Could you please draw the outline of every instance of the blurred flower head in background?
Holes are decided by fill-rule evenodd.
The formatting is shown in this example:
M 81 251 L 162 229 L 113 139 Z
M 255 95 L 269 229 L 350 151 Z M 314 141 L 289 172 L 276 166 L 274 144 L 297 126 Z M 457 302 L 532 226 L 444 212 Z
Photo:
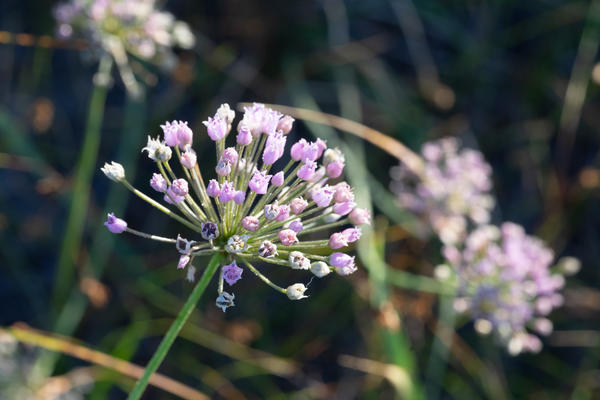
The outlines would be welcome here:
M 94 384 L 94 377 L 88 368 L 75 369 L 66 374 L 49 378 L 35 373 L 35 364 L 41 353 L 36 349 L 32 349 L 18 343 L 12 335 L 0 331 L 0 396 L 4 399 L 33 399 L 56 400 L 83 400 Z
M 290 147 L 290 159 L 283 168 L 273 171 L 275 164 L 283 157 L 288 134 L 293 126 L 293 118 L 256 103 L 246 109 L 237 127 L 236 146 L 226 147 L 226 139 L 231 131 L 235 113 L 227 104 L 222 105 L 213 116 L 204 121 L 209 138 L 215 142 L 217 155 L 214 177 L 206 184 L 197 163 L 196 154 L 192 148 L 193 132 L 184 121 L 173 121 L 162 124 L 163 138 L 150 138 L 143 150 L 159 169 L 150 179 L 149 186 L 162 196 L 163 202 L 177 210 L 178 214 L 134 188 L 127 182 L 124 171 L 118 163 L 106 164 L 102 171 L 112 180 L 122 183 L 139 196 L 160 210 L 176 219 L 196 234 L 191 240 L 178 236 L 175 240 L 139 232 L 130 228 L 125 221 L 110 214 L 105 224 L 112 233 L 128 232 L 159 241 L 174 243 L 180 255 L 177 269 L 186 269 L 187 280 L 193 280 L 196 270 L 192 265 L 194 257 L 221 253 L 228 264 L 222 267 L 216 304 L 224 310 L 234 304 L 235 295 L 224 291 L 224 281 L 231 287 L 243 277 L 244 266 L 274 289 L 294 300 L 305 298 L 306 284 L 296 283 L 284 288 L 277 285 L 256 269 L 252 263 L 263 262 L 296 270 L 304 270 L 320 278 L 334 271 L 341 276 L 356 272 L 355 259 L 342 250 L 361 237 L 360 225 L 370 223 L 370 213 L 356 205 L 352 188 L 340 178 L 346 161 L 338 149 L 330 149 L 321 139 L 311 142 L 301 139 Z M 331 229 L 344 227 L 327 238 L 308 240 L 304 237 L 321 234 Z M 170 160 L 176 156 L 183 175 L 177 176 L 171 167 Z
M 459 150 L 459 141 L 454 138 L 444 138 L 439 140 L 425 143 L 422 148 L 421 153 L 424 160 L 424 168 L 419 177 L 402 164 L 391 169 L 391 189 L 397 196 L 400 206 L 409 210 L 424 218 L 443 243 L 452 244 L 464 240 L 469 229 L 469 224 L 478 225 L 487 223 L 490 219 L 490 212 L 496 202 L 490 192 L 492 188 L 491 167 L 485 160 L 481 152 L 470 149 Z
M 56 34 L 62 38 L 82 37 L 90 41 L 93 53 L 94 47 L 102 49 L 113 57 L 119 68 L 122 78 L 129 90 L 135 87 L 134 77 L 129 66 L 128 53 L 137 58 L 154 63 L 168 69 L 175 65 L 175 58 L 171 48 L 175 46 L 188 49 L 194 46 L 195 38 L 186 22 L 179 21 L 169 12 L 157 10 L 155 0 L 72 0 L 55 6 L 54 13 L 58 25 Z
M 463 243 L 455 246 L 447 244 L 442 251 L 447 263 L 436 267 L 436 274 L 438 278 L 453 284 L 457 290 L 455 309 L 475 321 L 475 329 L 482 334 L 492 333 L 506 345 L 510 353 L 514 355 L 524 352 L 539 352 L 542 347 L 542 343 L 536 334 L 547 335 L 553 331 L 553 324 L 547 317 L 553 309 L 562 305 L 563 297 L 559 292 L 565 284 L 564 275 L 571 274 L 577 271 L 577 260 L 570 258 L 561 261 L 553 268 L 554 254 L 540 239 L 527 235 L 521 226 L 507 221 L 499 228 L 492 225 L 482 225 L 471 232 Z

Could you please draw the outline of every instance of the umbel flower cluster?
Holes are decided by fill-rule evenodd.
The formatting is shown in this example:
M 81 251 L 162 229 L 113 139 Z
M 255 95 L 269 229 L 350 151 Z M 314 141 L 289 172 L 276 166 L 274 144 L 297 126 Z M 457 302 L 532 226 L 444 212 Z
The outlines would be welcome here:
M 555 266 L 551 268 L 554 257 L 553 253 L 540 239 L 527 235 L 522 227 L 514 223 L 506 222 L 499 228 L 492 225 L 482 225 L 471 232 L 460 248 L 453 246 L 444 246 L 443 252 L 448 264 L 437 267 L 436 274 L 439 278 L 451 281 L 457 288 L 457 297 L 454 304 L 457 311 L 469 315 L 475 322 L 475 329 L 482 334 L 493 334 L 506 344 L 509 352 L 514 355 L 523 352 L 539 352 L 542 347 L 541 341 L 533 332 L 543 335 L 551 334 L 554 325 L 547 317 L 553 309 L 563 304 L 563 298 L 559 291 L 565 284 L 564 275 L 575 273 L 578 269 L 578 260 L 571 258 L 564 258 Z
M 454 138 L 444 138 L 440 140 L 424 143 L 421 153 L 425 162 L 422 173 L 418 176 L 403 165 L 392 168 L 391 173 L 392 178 L 391 189 L 396 194 L 400 205 L 427 220 L 428 224 L 444 244 L 452 244 L 465 240 L 470 222 L 477 225 L 489 222 L 490 212 L 494 205 L 494 200 L 490 193 L 492 187 L 491 174 L 492 170 L 479 151 L 468 149 L 459 150 L 459 142 Z
M 179 21 L 170 13 L 156 9 L 155 0 L 71 0 L 57 6 L 53 11 L 58 24 L 57 31 L 58 36 L 62 38 L 81 37 L 88 39 L 91 43 L 93 48 L 102 48 L 114 58 L 121 71 L 121 75 L 126 84 L 128 79 L 132 79 L 127 53 L 132 53 L 135 57 L 167 67 L 174 65 L 172 47 L 191 48 L 195 42 L 194 36 L 185 22 Z
M 491 168 L 480 152 L 469 149 L 459 150 L 459 142 L 453 138 L 444 138 L 437 141 L 426 143 L 422 148 L 423 168 L 418 175 L 401 166 L 392 169 L 392 189 L 397 195 L 400 205 L 425 219 L 444 245 L 442 252 L 446 262 L 436 268 L 436 277 L 456 288 L 455 309 L 475 321 L 475 330 L 481 334 L 494 334 L 508 349 L 511 354 L 540 351 L 542 343 L 534 333 L 546 335 L 553 330 L 552 322 L 546 317 L 552 310 L 562 304 L 562 297 L 559 292 L 565 282 L 564 275 L 577 272 L 578 260 L 569 257 L 552 268 L 554 254 L 540 239 L 527 235 L 521 226 L 507 222 L 498 227 L 489 224 L 491 210 L 495 204 L 492 194 Z
M 360 225 L 370 223 L 369 211 L 357 207 L 351 186 L 340 180 L 345 164 L 344 155 L 337 149 L 329 149 L 321 139 L 311 142 L 301 139 L 292 145 L 289 152 L 291 160 L 281 169 L 274 171 L 274 164 L 284 156 L 286 141 L 295 120 L 259 103 L 245 109 L 243 117 L 237 125 L 234 147 L 226 147 L 226 140 L 232 129 L 235 113 L 226 103 L 204 123 L 209 137 L 216 145 L 216 165 L 207 183 L 198 166 L 196 154 L 192 148 L 193 134 L 186 122 L 174 121 L 162 125 L 163 137 L 150 138 L 143 149 L 156 164 L 157 170 L 148 184 L 163 201 L 157 201 L 133 187 L 126 179 L 123 167 L 117 163 L 106 164 L 102 170 L 110 179 L 122 183 L 144 200 L 181 223 L 193 233 L 192 237 L 165 238 L 140 232 L 128 227 L 126 222 L 110 213 L 105 224 L 112 233 L 128 232 L 152 239 L 174 244 L 180 256 L 177 268 L 187 270 L 187 278 L 192 281 L 196 270 L 193 264 L 194 257 L 221 253 L 228 264 L 222 266 L 216 304 L 224 310 L 234 304 L 234 294 L 224 291 L 224 282 L 233 287 L 246 269 L 276 290 L 295 300 L 305 298 L 306 285 L 298 282 L 285 288 L 275 284 L 254 266 L 258 261 L 296 270 L 305 270 L 320 278 L 334 271 L 340 275 L 347 275 L 356 271 L 354 258 L 343 251 L 361 236 Z M 324 239 L 311 240 L 312 236 L 325 233 L 333 228 L 341 229 Z M 181 174 L 177 175 L 171 167 L 173 157 L 181 167 Z

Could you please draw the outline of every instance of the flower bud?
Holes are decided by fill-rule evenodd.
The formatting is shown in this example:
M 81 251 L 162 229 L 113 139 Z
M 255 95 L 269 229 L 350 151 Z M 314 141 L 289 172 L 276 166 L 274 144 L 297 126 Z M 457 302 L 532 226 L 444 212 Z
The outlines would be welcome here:
M 285 147 L 286 139 L 287 139 L 281 132 L 277 132 L 268 136 L 262 158 L 264 165 L 271 165 L 283 156 Z
M 197 162 L 197 157 L 195 151 L 191 149 L 186 150 L 181 156 L 181 163 L 185 168 L 190 169 L 194 168 Z
M 344 253 L 337 252 L 330 255 L 329 261 L 331 265 L 335 268 L 336 272 L 340 275 L 348 275 L 358 270 L 354 263 L 354 258 Z
M 283 186 L 284 179 L 284 175 L 283 171 L 280 171 L 273 176 L 270 183 L 277 187 L 280 187 L 282 184 Z
M 329 247 L 332 249 L 339 249 L 348 245 L 348 243 L 347 239 L 343 233 L 339 232 L 338 233 L 334 233 L 330 236 L 329 243 Z
M 192 145 L 193 138 L 193 134 L 192 130 L 188 126 L 188 122 L 179 121 L 176 132 L 177 136 L 178 145 L 182 150 Z
M 290 229 L 297 233 L 301 232 L 303 229 L 303 225 L 300 219 L 295 219 L 289 223 L 289 229 Z
M 329 274 L 331 271 L 330 267 L 323 261 L 313 262 L 310 269 L 313 274 L 319 278 L 321 278 Z
M 581 268 L 581 263 L 578 259 L 574 257 L 566 256 L 559 259 L 557 265 L 559 269 L 564 275 L 569 276 L 576 274 Z
M 215 169 L 216 173 L 220 176 L 224 177 L 230 174 L 232 170 L 231 163 L 230 163 L 222 158 L 218 161 L 216 168 L 215 166 Z
M 150 181 L 150 184 L 152 188 L 156 191 L 163 193 L 167 190 L 168 186 L 167 182 L 166 181 L 163 177 L 163 176 L 157 173 L 154 173 Z
M 109 179 L 113 181 L 118 182 L 125 179 L 125 173 L 124 169 L 122 165 L 113 161 L 112 160 L 111 164 L 105 163 L 103 168 L 101 170 Z
M 267 220 L 273 220 L 279 216 L 280 208 L 280 207 L 276 200 L 274 203 L 266 205 L 264 208 L 264 215 Z
M 248 126 L 241 121 L 238 126 L 238 134 L 236 138 L 237 143 L 240 145 L 244 146 L 250 144 L 252 141 L 252 134 Z
M 188 194 L 189 190 L 187 181 L 184 179 L 177 179 L 172 182 L 172 184 L 170 188 L 175 195 L 178 196 L 184 197 Z
M 230 147 L 225 149 L 224 148 L 223 154 L 222 152 L 221 158 L 226 161 L 233 165 L 237 163 L 238 158 L 238 154 L 234 147 Z
M 334 199 L 336 203 L 341 203 L 354 201 L 354 195 L 352 189 L 348 183 L 344 182 L 341 182 L 335 185 L 335 190 Z
M 288 219 L 290 215 L 290 209 L 289 205 L 280 205 L 279 208 L 279 213 L 277 217 L 275 218 L 279 221 L 284 221 Z
M 224 103 L 218 108 L 216 114 L 224 120 L 229 125 L 231 125 L 235 117 L 235 111 L 230 109 L 230 106 L 226 103 Z
M 163 198 L 164 201 L 169 204 L 178 204 L 184 201 L 185 198 L 183 196 L 179 196 L 174 193 L 172 189 L 172 187 L 169 187 Z
M 246 195 L 247 194 L 243 191 L 236 191 L 234 195 L 233 199 L 236 204 L 241 204 L 245 201 Z
M 215 197 L 219 196 L 221 192 L 221 189 L 219 184 L 215 179 L 211 179 L 206 189 L 208 196 Z
M 249 188 L 253 191 L 258 194 L 265 194 L 267 191 L 268 185 L 272 175 L 267 175 L 266 172 L 263 172 L 256 170 L 253 175 L 249 182 Z
M 284 229 L 278 233 L 278 237 L 281 242 L 284 246 L 289 246 L 297 242 L 298 242 L 298 240 L 296 236 L 296 232 L 290 229 Z
M 346 238 L 349 244 L 350 243 L 356 242 L 360 238 L 362 233 L 360 229 L 358 228 L 348 228 L 341 232 Z
M 231 182 L 225 181 L 221 187 L 221 191 L 219 195 L 219 199 L 221 203 L 226 203 L 233 199 L 234 197 L 236 192 Z
M 104 224 L 108 229 L 111 233 L 119 234 L 125 231 L 127 227 L 127 223 L 123 220 L 114 216 L 114 213 L 109 213 L 107 216 L 107 220 Z
M 299 141 L 292 145 L 290 152 L 291 158 L 296 161 L 300 161 L 301 160 L 304 153 L 305 148 L 308 146 L 308 142 L 304 139 L 300 139 Z
M 343 165 L 345 161 L 345 158 L 342 152 L 337 148 L 333 149 L 326 149 L 323 155 L 323 163 L 326 167 L 327 166 L 332 163 L 337 162 L 341 162 Z
M 302 165 L 299 169 L 296 176 L 305 181 L 310 181 L 315 175 L 317 166 L 316 162 L 312 161 L 308 161 L 308 162 Z
M 334 179 L 340 177 L 343 171 L 345 165 L 343 162 L 337 161 L 331 163 L 327 165 L 326 169 L 326 173 L 328 177 Z
M 339 203 L 335 203 L 333 207 L 333 212 L 338 215 L 343 216 L 349 214 L 356 207 L 356 203 L 352 201 L 346 201 L 348 202 Z
M 284 115 L 279 121 L 276 129 L 282 131 L 283 134 L 286 135 L 290 132 L 293 126 L 295 119 L 288 115 Z
M 228 126 L 226 121 L 217 114 L 214 118 L 208 117 L 208 120 L 203 122 L 207 129 L 207 132 L 210 138 L 214 141 L 218 141 L 222 139 L 227 135 L 228 131 Z
M 366 209 L 356 208 L 349 214 L 349 218 L 351 222 L 351 223 L 355 225 L 370 224 L 370 214 L 368 210 Z
M 290 203 L 290 209 L 293 214 L 297 215 L 303 212 L 308 205 L 308 203 L 304 198 L 300 197 L 293 199 Z
M 256 231 L 259 227 L 259 219 L 255 217 L 251 216 L 247 216 L 243 218 L 241 223 L 243 228 L 247 230 L 252 232 Z
M 309 297 L 305 295 L 304 294 L 307 289 L 304 284 L 298 283 L 297 283 L 290 286 L 286 289 L 286 294 L 290 300 L 297 300 Z
M 292 251 L 289 255 L 289 264 L 292 269 L 296 269 L 307 270 L 311 268 L 310 260 L 306 257 L 305 257 L 303 253 L 298 251 Z
M 326 185 L 318 189 L 312 193 L 312 200 L 320 207 L 328 207 L 332 200 L 333 199 L 334 191 L 332 187 L 328 185 Z

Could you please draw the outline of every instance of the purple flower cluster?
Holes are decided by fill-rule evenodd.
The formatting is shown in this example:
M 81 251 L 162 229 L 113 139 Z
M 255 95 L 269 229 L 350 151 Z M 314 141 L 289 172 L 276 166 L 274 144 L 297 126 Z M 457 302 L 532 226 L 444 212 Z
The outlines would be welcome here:
M 527 235 L 522 227 L 514 223 L 506 222 L 499 228 L 492 225 L 483 225 L 470 232 L 461 248 L 447 244 L 442 251 L 448 263 L 437 267 L 436 275 L 450 281 L 457 286 L 456 310 L 467 315 L 475 321 L 475 329 L 482 334 L 492 333 L 505 344 L 512 355 L 524 352 L 538 352 L 542 346 L 540 339 L 533 332 L 547 336 L 552 330 L 552 323 L 547 317 L 550 312 L 563 303 L 563 298 L 559 291 L 564 285 L 565 279 L 559 268 L 550 268 L 554 258 L 553 253 L 540 239 Z
M 333 270 L 342 276 L 356 272 L 355 259 L 342 251 L 361 237 L 359 225 L 371 223 L 368 210 L 357 207 L 352 189 L 346 182 L 339 180 L 345 165 L 344 157 L 338 149 L 329 149 L 323 140 L 311 142 L 301 139 L 290 147 L 290 159 L 283 168 L 274 167 L 284 156 L 288 135 L 295 120 L 259 103 L 246 108 L 243 117 L 238 123 L 234 146 L 226 148 L 226 139 L 232 130 L 235 113 L 225 104 L 204 122 L 209 138 L 215 142 L 217 151 L 215 175 L 206 183 L 196 162 L 196 156 L 192 148 L 193 134 L 187 123 L 179 121 L 168 122 L 162 125 L 163 140 L 149 138 L 145 150 L 157 166 L 158 172 L 153 174 L 148 185 L 163 197 L 163 201 L 177 210 L 172 210 L 132 187 L 126 180 L 117 163 L 107 164 L 103 170 L 111 179 L 122 183 L 139 196 L 200 235 L 203 241 L 191 241 L 181 238 L 169 239 L 143 233 L 127 228 L 129 232 L 152 239 L 175 243 L 180 255 L 179 269 L 191 266 L 195 256 L 222 253 L 230 263 L 222 268 L 217 305 L 224 310 L 233 304 L 234 295 L 223 291 L 223 279 L 231 286 L 240 280 L 244 266 L 270 286 L 294 300 L 304 298 L 305 285 L 299 283 L 283 288 L 273 283 L 252 265 L 256 262 L 264 262 L 293 269 L 310 270 L 316 277 L 323 277 Z M 341 228 L 327 239 L 310 240 L 308 237 L 333 228 Z M 183 175 L 179 178 L 172 169 L 170 161 L 173 154 L 177 155 Z M 114 233 L 121 228 L 109 219 L 108 226 Z
M 490 165 L 486 163 L 481 153 L 471 149 L 459 150 L 459 142 L 453 138 L 446 138 L 424 144 L 421 151 L 424 161 L 424 166 L 419 176 L 410 171 L 403 165 L 391 169 L 392 180 L 391 189 L 396 195 L 401 206 L 425 218 L 432 229 L 445 244 L 458 243 L 464 239 L 468 231 L 469 220 L 476 225 L 488 223 L 490 216 L 490 211 L 494 205 L 494 200 L 490 193 L 492 186 Z
M 160 64 L 164 67 L 170 67 L 174 65 L 172 47 L 176 46 L 187 49 L 193 47 L 195 38 L 186 22 L 179 21 L 170 13 L 156 9 L 155 0 L 71 0 L 60 4 L 54 10 L 54 15 L 58 24 L 57 35 L 62 38 L 82 37 L 90 41 L 94 46 L 102 49 L 116 60 L 120 72 L 128 88 L 133 87 L 133 74 L 128 62 L 127 52 L 137 57 Z

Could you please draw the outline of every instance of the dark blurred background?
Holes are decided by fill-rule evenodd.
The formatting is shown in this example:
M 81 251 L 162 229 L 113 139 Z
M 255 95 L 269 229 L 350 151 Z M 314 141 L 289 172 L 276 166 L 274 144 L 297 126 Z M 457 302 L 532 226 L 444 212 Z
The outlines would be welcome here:
M 160 122 L 173 119 L 189 120 L 202 169 L 214 168 L 214 152 L 201 124 L 223 102 L 255 101 L 313 108 L 361 122 L 394 137 L 418 152 L 422 142 L 448 135 L 458 136 L 467 147 L 478 148 L 492 165 L 497 203 L 493 222 L 514 221 L 548 242 L 558 255 L 574 255 L 582 261 L 582 272 L 567 281 L 565 306 L 552 314 L 556 332 L 545 340 L 542 354 L 511 357 L 491 338 L 477 337 L 469 323 L 460 327 L 446 356 L 431 353 L 439 316 L 436 295 L 401 289 L 371 277 L 377 267 L 367 265 L 348 279 L 337 277 L 312 282 L 310 299 L 292 303 L 249 276 L 236 286 L 236 306 L 224 314 L 214 306 L 210 287 L 182 338 L 178 340 L 159 371 L 217 398 L 281 399 L 288 398 L 392 399 L 401 397 L 395 365 L 410 370 L 418 389 L 448 399 L 510 398 L 545 399 L 591 399 L 600 397 L 600 340 L 599 203 L 600 171 L 598 123 L 600 70 L 597 53 L 600 36 L 600 1 L 341 1 L 223 1 L 215 2 L 167 1 L 163 7 L 190 24 L 198 39 L 195 50 L 178 52 L 178 66 L 169 73 L 146 64 L 146 97 L 130 100 L 115 72 L 103 120 L 100 154 L 93 180 L 86 226 L 76 264 L 76 292 L 71 299 L 82 314 L 68 335 L 92 347 L 144 366 L 191 288 L 174 268 L 177 256 L 171 246 L 160 246 L 132 236 L 111 236 L 102 225 L 106 212 L 114 210 L 137 229 L 175 237 L 181 228 L 98 172 L 100 165 L 113 159 L 125 165 L 129 179 L 144 189 L 152 173 L 150 161 L 139 152 L 149 134 L 158 135 Z M 29 44 L 25 38 L 7 34 L 53 35 L 52 1 L 1 1 L 0 6 L 0 205 L 0 325 L 24 322 L 38 329 L 57 331 L 57 316 L 50 306 L 57 258 L 69 205 L 73 172 L 79 153 L 96 64 L 83 50 Z M 429 276 L 439 259 L 439 244 L 410 236 L 391 196 L 374 195 L 376 238 L 386 245 L 386 259 L 392 268 Z M 343 140 L 379 190 L 389 186 L 389 168 L 399 163 L 383 151 L 339 131 L 330 140 Z M 121 399 L 133 381 L 102 371 L 86 397 Z M 69 357 L 58 359 L 53 374 L 59 375 L 86 364 Z M 316 130 L 298 121 L 295 137 L 309 136 Z M 150 387 L 147 399 L 168 399 L 171 395 Z M 274 272 L 274 281 L 287 282 L 294 277 Z M 428 372 L 438 364 L 444 365 L 442 375 Z M 380 291 L 385 291 L 385 301 L 373 301 Z M 285 358 L 283 366 L 270 357 Z

